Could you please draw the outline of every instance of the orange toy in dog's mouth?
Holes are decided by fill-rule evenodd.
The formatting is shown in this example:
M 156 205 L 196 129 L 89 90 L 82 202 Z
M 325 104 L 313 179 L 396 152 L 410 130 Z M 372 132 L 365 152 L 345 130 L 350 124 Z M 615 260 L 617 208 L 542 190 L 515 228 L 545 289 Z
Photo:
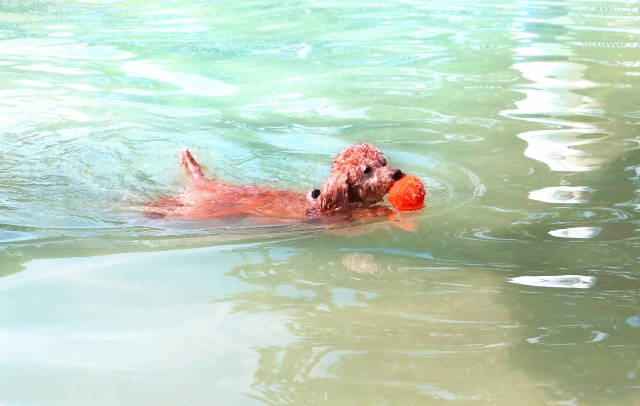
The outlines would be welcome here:
M 396 210 L 403 211 L 409 211 L 422 209 L 424 206 L 424 200 L 426 193 L 422 182 L 416 177 L 412 175 L 406 175 L 394 183 L 388 194 L 388 201 Z

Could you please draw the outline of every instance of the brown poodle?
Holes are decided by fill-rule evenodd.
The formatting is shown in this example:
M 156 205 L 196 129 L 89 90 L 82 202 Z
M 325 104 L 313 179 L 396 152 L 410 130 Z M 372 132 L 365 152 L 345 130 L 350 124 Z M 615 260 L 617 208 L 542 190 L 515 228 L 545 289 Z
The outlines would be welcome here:
M 371 206 L 381 200 L 395 182 L 404 175 L 400 170 L 387 166 L 386 157 L 372 144 L 357 144 L 346 148 L 334 158 L 331 171 L 320 190 L 314 188 L 306 194 L 292 191 L 284 191 L 249 185 L 234 185 L 218 180 L 207 179 L 192 155 L 186 148 L 182 150 L 182 165 L 188 176 L 188 186 L 186 190 L 174 197 L 164 198 L 148 204 L 145 212 L 146 216 L 155 217 L 173 216 L 194 219 L 202 219 L 236 215 L 243 215 L 287 219 L 300 219 L 318 217 L 326 217 L 338 214 L 351 220 L 359 218 L 389 215 L 393 211 L 382 206 Z

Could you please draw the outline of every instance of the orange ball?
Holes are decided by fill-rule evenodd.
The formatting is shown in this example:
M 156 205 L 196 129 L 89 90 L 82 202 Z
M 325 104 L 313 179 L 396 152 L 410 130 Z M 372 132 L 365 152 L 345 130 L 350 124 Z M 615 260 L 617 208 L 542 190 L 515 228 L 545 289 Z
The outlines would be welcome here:
M 394 208 L 400 211 L 405 211 L 418 210 L 424 207 L 424 200 L 426 193 L 423 184 L 417 177 L 410 175 L 406 175 L 394 183 L 388 194 L 388 201 Z

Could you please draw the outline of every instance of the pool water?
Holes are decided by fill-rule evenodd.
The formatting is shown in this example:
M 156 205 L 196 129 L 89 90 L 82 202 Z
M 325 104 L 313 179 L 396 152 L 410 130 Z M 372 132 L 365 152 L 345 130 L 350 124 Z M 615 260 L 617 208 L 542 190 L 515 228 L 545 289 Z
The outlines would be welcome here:
M 636 1 L 388 1 L 25 0 L 0 3 L 0 405 L 307 405 L 311 404 L 364 405 L 640 405 L 640 153 L 640 13 Z M 402 221 L 379 219 L 329 227 L 316 224 L 265 222 L 242 216 L 207 220 L 151 219 L 141 213 L 148 202 L 178 193 L 187 183 L 178 158 L 183 146 L 194 152 L 208 177 L 304 192 L 321 185 L 336 152 L 359 141 L 377 145 L 392 165 L 418 177 L 427 185 L 426 209 L 402 214 Z

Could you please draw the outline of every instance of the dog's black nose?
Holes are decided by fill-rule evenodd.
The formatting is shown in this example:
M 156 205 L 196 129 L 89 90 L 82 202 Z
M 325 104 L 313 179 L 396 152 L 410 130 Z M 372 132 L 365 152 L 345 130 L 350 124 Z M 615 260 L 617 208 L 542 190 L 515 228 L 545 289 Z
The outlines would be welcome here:
M 403 177 L 403 174 L 401 170 L 400 169 L 396 169 L 393 174 L 392 176 L 394 180 L 395 181 L 396 181 Z

